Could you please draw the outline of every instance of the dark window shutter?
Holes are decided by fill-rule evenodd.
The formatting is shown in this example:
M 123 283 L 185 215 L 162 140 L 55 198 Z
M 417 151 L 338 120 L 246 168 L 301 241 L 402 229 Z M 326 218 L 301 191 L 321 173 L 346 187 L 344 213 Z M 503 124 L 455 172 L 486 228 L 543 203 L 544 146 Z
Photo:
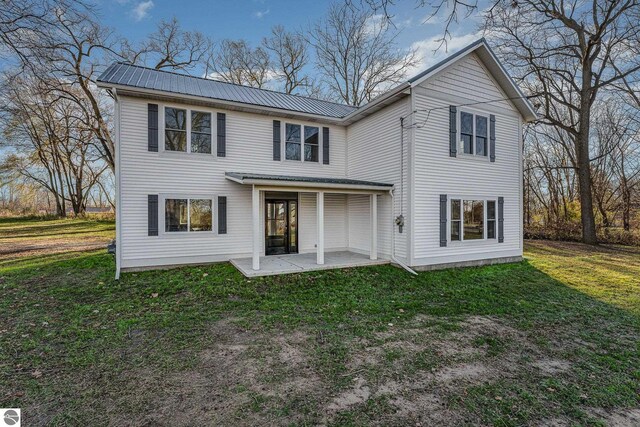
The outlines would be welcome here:
M 218 234 L 227 234 L 227 196 L 219 196 L 218 199 Z
M 222 113 L 217 113 L 217 157 L 226 157 L 226 114 Z
M 450 111 L 450 157 L 456 157 L 457 153 L 457 107 L 451 105 L 449 109 Z
M 281 160 L 281 124 L 279 120 L 274 120 L 273 123 L 273 160 L 277 161 Z
M 446 233 L 447 229 L 447 195 L 440 195 L 440 247 L 447 247 L 447 237 Z
M 148 236 L 158 236 L 158 195 L 148 195 Z
M 327 127 L 323 127 L 323 164 L 330 164 L 330 143 L 329 128 Z
M 490 115 L 490 160 L 491 162 L 495 162 L 495 115 Z
M 148 104 L 148 151 L 153 152 L 158 152 L 158 104 Z
M 498 201 L 498 242 L 500 243 L 504 242 L 504 198 L 499 196 Z

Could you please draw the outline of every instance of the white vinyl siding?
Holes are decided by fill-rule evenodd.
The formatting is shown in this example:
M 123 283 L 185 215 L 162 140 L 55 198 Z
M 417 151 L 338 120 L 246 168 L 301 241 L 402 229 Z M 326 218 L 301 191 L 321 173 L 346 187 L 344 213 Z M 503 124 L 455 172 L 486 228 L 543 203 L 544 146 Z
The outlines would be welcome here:
M 185 153 L 147 151 L 147 106 L 148 100 L 120 96 L 121 155 L 120 159 L 121 179 L 122 216 L 120 220 L 122 261 L 122 268 L 169 264 L 222 261 L 239 256 L 249 256 L 252 249 L 251 212 L 251 188 L 234 183 L 225 178 L 225 172 L 255 171 L 259 173 L 330 177 L 345 177 L 345 128 L 330 125 L 332 158 L 330 166 L 312 162 L 273 162 L 272 128 L 274 117 L 270 116 L 230 111 L 226 112 L 227 139 L 226 144 L 226 158 L 213 155 L 192 155 Z M 148 236 L 147 224 L 148 218 L 147 198 L 148 194 L 206 195 L 227 196 L 227 234 L 203 233 L 182 233 L 178 238 L 162 236 Z M 335 243 L 331 241 L 333 234 L 327 233 L 325 247 L 344 247 L 344 236 Z M 192 109 L 211 113 L 214 119 L 216 110 L 198 106 Z M 310 234 L 301 220 L 300 235 Z M 189 105 L 171 103 L 179 108 L 191 109 Z M 158 217 L 165 215 L 163 206 Z M 159 110 L 163 112 L 163 104 L 159 103 Z M 325 227 L 329 228 L 330 221 L 325 221 Z M 315 238 L 308 249 L 314 248 Z M 217 227 L 217 216 L 213 225 Z M 161 124 L 160 133 L 165 130 Z
M 506 97 L 474 53 L 461 59 L 443 70 L 414 90 L 416 110 L 433 109 L 424 127 L 415 131 L 415 216 L 414 265 L 425 265 L 522 255 L 521 236 L 522 231 L 521 218 L 521 160 L 520 116 L 508 100 L 476 105 L 472 112 L 482 111 L 487 117 L 491 114 L 496 115 L 496 163 L 489 162 L 485 156 L 449 157 L 449 105 L 457 105 L 494 100 Z M 499 243 L 497 238 L 466 242 L 450 242 L 450 221 L 448 221 L 447 236 L 449 243 L 446 247 L 440 247 L 439 234 L 439 194 L 448 194 L 448 212 L 452 198 L 467 200 L 494 200 L 504 196 L 504 243 Z M 417 122 L 424 116 L 417 115 Z
M 407 242 L 411 227 L 405 226 L 403 233 L 398 233 L 398 227 L 393 225 L 394 218 L 400 214 L 401 171 L 404 170 L 404 206 L 403 213 L 407 221 L 409 217 L 409 195 L 408 152 L 410 131 L 405 131 L 404 169 L 401 165 L 400 117 L 406 115 L 410 110 L 410 96 L 386 107 L 372 115 L 353 124 L 347 129 L 348 147 L 348 178 L 366 180 L 395 184 L 393 216 L 391 210 L 390 195 L 378 196 L 378 252 L 383 255 L 391 255 L 391 241 L 392 229 L 395 240 L 394 251 L 397 258 L 407 260 Z M 350 245 L 364 251 L 369 252 L 369 232 L 365 230 L 365 224 L 369 224 L 369 200 L 360 196 L 349 196 L 350 228 Z
M 463 57 L 411 90 L 411 94 L 346 127 L 263 114 L 226 111 L 226 157 L 216 157 L 216 110 L 199 105 L 171 103 L 172 107 L 211 113 L 211 156 L 164 151 L 164 103 L 125 96 L 119 96 L 120 203 L 118 224 L 119 246 L 122 268 L 219 261 L 252 255 L 252 189 L 225 179 L 225 172 L 238 172 L 355 179 L 394 184 L 393 208 L 389 193 L 378 195 L 378 252 L 381 258 L 389 257 L 393 251 L 398 259 L 414 266 L 522 255 L 522 222 L 521 117 L 509 101 L 493 102 L 505 95 L 481 63 L 475 52 Z M 504 244 L 494 239 L 439 246 L 439 199 L 444 194 L 464 200 L 494 200 L 504 197 Z M 158 236 L 148 236 L 148 195 L 159 195 L 160 219 L 164 216 L 163 196 L 171 194 L 190 199 L 208 195 L 215 207 L 220 196 L 227 197 L 227 234 L 199 232 L 175 233 L 181 236 L 167 236 L 162 227 Z M 338 194 L 327 192 L 325 196 L 325 247 L 327 251 L 346 248 L 367 254 L 370 249 L 370 194 Z M 449 157 L 449 106 L 491 101 L 491 103 L 474 105 L 473 112 L 496 116 L 496 162 L 489 162 L 486 156 Z M 318 162 L 285 160 L 285 123 L 301 125 L 301 157 L 304 157 L 304 126 L 317 127 L 319 132 Z M 316 193 L 302 191 L 299 195 L 299 252 L 315 252 L 317 243 L 316 222 Z M 159 152 L 148 152 L 147 102 L 159 103 Z M 281 161 L 273 161 L 273 120 L 281 121 Z M 330 127 L 331 164 L 322 164 L 322 126 Z M 414 110 L 431 110 L 428 116 L 422 111 L 415 114 L 404 124 L 421 123 L 420 127 L 403 130 L 404 150 L 402 154 L 400 119 Z M 399 233 L 393 219 L 402 213 L 406 219 L 403 233 Z M 264 192 L 260 207 L 261 225 L 264 229 Z M 213 208 L 213 227 L 217 228 L 217 207 Z M 261 251 L 264 255 L 264 233 L 261 229 Z

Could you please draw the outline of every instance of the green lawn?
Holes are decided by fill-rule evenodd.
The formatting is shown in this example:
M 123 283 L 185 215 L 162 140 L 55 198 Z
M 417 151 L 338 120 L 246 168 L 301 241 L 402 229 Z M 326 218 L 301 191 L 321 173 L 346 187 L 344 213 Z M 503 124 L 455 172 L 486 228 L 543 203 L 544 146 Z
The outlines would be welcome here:
M 397 267 L 381 266 L 246 280 L 229 264 L 124 274 L 119 282 L 113 281 L 114 259 L 103 250 L 71 252 L 53 248 L 0 258 L 0 407 L 21 407 L 26 425 L 384 425 L 613 425 L 640 422 L 640 248 L 625 247 L 590 248 L 579 244 L 531 242 L 523 263 L 422 273 L 415 278 Z M 0 221 L 0 244 L 11 245 L 14 238 L 23 245 L 62 234 L 70 245 L 77 230 L 77 244 L 88 240 L 107 241 L 114 230 L 111 223 L 84 221 Z

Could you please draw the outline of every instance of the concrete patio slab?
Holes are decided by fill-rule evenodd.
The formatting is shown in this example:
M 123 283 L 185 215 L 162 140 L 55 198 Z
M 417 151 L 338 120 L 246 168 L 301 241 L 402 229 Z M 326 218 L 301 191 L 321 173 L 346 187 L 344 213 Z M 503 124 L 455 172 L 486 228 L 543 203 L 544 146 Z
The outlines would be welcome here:
M 252 270 L 252 258 L 233 259 L 229 261 L 246 277 L 253 277 L 297 273 L 311 271 L 364 266 L 388 264 L 389 260 L 382 259 L 374 260 L 370 260 L 368 256 L 349 251 L 325 252 L 325 262 L 322 266 L 316 263 L 316 253 L 279 255 L 264 256 L 260 258 L 260 270 Z

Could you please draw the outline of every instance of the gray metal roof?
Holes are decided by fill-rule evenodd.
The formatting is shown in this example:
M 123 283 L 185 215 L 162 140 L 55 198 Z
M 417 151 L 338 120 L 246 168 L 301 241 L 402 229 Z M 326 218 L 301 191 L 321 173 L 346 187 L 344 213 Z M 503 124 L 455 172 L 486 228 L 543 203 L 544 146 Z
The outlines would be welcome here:
M 234 102 L 252 105 L 256 105 L 341 119 L 357 109 L 356 107 L 300 96 L 223 82 L 215 80 L 196 77 L 124 63 L 116 62 L 107 68 L 97 80 L 99 86 L 107 87 L 111 85 L 127 86 L 133 88 L 140 88 Z
M 238 181 L 251 180 L 283 181 L 288 182 L 297 182 L 319 184 L 344 185 L 349 186 L 366 186 L 392 188 L 393 184 L 359 180 L 340 178 L 331 178 L 313 177 L 297 176 L 275 175 L 249 173 L 233 172 L 227 172 L 224 174 L 228 177 Z

